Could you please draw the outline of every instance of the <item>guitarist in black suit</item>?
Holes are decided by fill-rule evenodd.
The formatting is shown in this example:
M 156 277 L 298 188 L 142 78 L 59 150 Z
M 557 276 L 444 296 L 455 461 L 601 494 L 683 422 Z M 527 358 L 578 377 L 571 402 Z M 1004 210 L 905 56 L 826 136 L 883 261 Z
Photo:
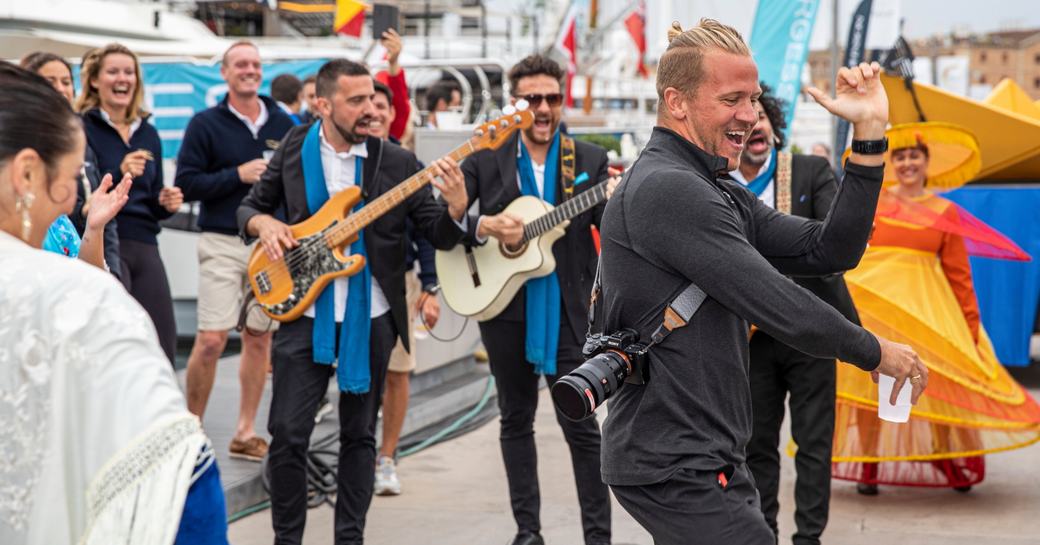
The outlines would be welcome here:
M 359 274 L 333 281 L 301 319 L 282 324 L 273 344 L 273 388 L 268 428 L 272 436 L 268 459 L 273 525 L 276 545 L 301 544 L 307 509 L 306 455 L 318 405 L 334 372 L 341 391 L 339 402 L 340 445 L 335 514 L 335 544 L 360 544 L 373 491 L 375 454 L 375 423 L 391 351 L 399 337 L 407 350 L 405 283 L 405 219 L 410 219 L 420 233 L 438 249 L 451 249 L 467 232 L 467 199 L 461 171 L 453 161 L 445 158 L 436 162 L 433 169 L 443 182 L 435 182 L 448 206 L 435 201 L 427 185 L 366 227 L 347 253 L 367 255 L 367 263 Z M 288 226 L 271 215 L 285 205 L 290 225 L 311 217 L 333 194 L 359 184 L 365 202 L 370 202 L 420 170 L 415 156 L 401 147 L 368 134 L 374 115 L 372 78 L 364 66 L 341 58 L 324 64 L 317 75 L 317 105 L 322 121 L 290 129 L 269 163 L 266 172 L 242 202 L 236 216 L 244 237 L 257 237 L 271 260 L 281 259 L 286 249 L 298 246 Z
M 549 385 L 581 364 L 590 293 L 597 259 L 590 228 L 599 223 L 603 208 L 602 204 L 571 219 L 565 235 L 552 246 L 558 267 L 552 275 L 529 280 L 499 316 L 479 324 L 496 383 L 501 420 L 500 440 L 513 512 L 519 531 L 512 545 L 543 544 L 539 515 L 540 503 L 533 424 L 538 400 L 538 377 L 543 374 Z M 564 73 L 558 64 L 543 56 L 528 56 L 511 69 L 508 75 L 514 99 L 526 99 L 535 115 L 534 124 L 497 150 L 475 153 L 462 166 L 469 199 L 479 201 L 480 217 L 469 243 L 482 243 L 493 229 L 506 244 L 519 240 L 519 219 L 501 211 L 521 195 L 533 195 L 556 205 L 608 178 L 608 160 L 603 148 L 574 140 L 559 131 L 562 109 L 561 81 Z M 573 423 L 556 412 L 569 447 L 574 470 L 586 545 L 610 543 L 610 502 L 607 488 L 600 478 L 600 431 L 595 418 Z M 588 181 L 574 186 L 575 174 L 588 173 Z
M 794 545 L 818 544 L 828 518 L 835 403 L 836 368 L 834 359 L 822 359 L 797 351 L 759 330 L 753 333 L 750 342 L 750 378 L 753 420 L 752 437 L 747 448 L 747 462 L 759 490 L 763 513 L 774 534 L 778 533 L 777 519 L 780 464 L 779 437 L 785 410 L 784 399 L 790 394 L 791 430 L 798 449 L 795 459 L 797 472 L 795 494 L 797 532 L 793 536 Z M 733 178 L 743 183 L 768 205 L 782 212 L 812 219 L 825 220 L 837 191 L 837 181 L 825 157 L 783 153 L 785 121 L 781 102 L 771 95 L 768 86 L 762 84 L 763 93 L 756 107 L 759 118 L 758 124 L 746 141 L 738 169 L 730 173 Z M 841 274 L 824 277 L 800 277 L 793 280 L 857 324 L 859 319 Z

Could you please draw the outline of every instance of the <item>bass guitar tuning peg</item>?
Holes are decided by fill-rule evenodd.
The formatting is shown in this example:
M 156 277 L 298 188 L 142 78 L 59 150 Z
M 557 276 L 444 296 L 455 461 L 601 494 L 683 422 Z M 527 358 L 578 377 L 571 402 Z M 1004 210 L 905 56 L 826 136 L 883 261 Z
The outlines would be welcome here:
M 515 113 L 516 113 L 517 109 L 512 105 L 508 105 L 503 108 L 502 113 L 505 115 L 511 115 Z
M 528 109 L 529 105 L 529 103 L 524 99 L 519 99 L 515 104 L 515 108 L 519 111 L 524 111 Z

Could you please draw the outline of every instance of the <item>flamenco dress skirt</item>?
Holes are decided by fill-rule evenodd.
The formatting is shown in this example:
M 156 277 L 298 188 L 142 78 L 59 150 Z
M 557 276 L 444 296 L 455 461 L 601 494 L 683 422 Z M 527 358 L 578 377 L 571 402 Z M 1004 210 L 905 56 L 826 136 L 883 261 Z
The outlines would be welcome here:
M 877 388 L 868 374 L 846 363 L 838 365 L 836 418 L 833 452 L 833 477 L 872 484 L 963 488 L 984 480 L 983 454 L 1024 447 L 1040 440 L 1040 406 L 1007 372 L 997 359 L 990 341 L 982 327 L 976 343 L 935 253 L 899 247 L 869 247 L 858 268 L 844 275 L 864 327 L 883 338 L 912 346 L 929 369 L 929 385 L 912 412 L 908 423 L 896 424 L 878 419 Z

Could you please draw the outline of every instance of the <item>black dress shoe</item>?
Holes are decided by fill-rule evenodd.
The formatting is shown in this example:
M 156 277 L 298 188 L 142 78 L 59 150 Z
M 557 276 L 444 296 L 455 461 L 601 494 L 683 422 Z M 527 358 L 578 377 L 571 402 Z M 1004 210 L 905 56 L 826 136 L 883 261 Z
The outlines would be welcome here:
M 544 545 L 544 541 L 540 534 L 534 533 L 521 533 L 516 535 L 516 536 L 510 545 Z
M 869 496 L 874 496 L 878 495 L 878 486 L 875 484 L 862 483 L 858 483 L 856 489 L 859 494 Z

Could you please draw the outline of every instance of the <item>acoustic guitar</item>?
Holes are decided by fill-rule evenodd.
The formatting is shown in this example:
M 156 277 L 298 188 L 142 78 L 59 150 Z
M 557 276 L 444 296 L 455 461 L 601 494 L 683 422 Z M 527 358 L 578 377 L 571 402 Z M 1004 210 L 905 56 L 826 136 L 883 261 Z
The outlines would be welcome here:
M 263 312 L 276 321 L 287 322 L 299 318 L 315 301 L 325 286 L 335 278 L 348 277 L 357 273 L 365 266 L 365 258 L 359 255 L 347 255 L 343 252 L 357 239 L 360 231 L 433 180 L 432 167 L 426 167 L 369 203 L 355 213 L 350 213 L 360 198 L 360 187 L 350 187 L 334 195 L 314 214 L 306 220 L 289 227 L 299 246 L 285 251 L 281 259 L 273 262 L 259 244 L 253 251 L 247 268 L 249 284 Z M 497 148 L 504 144 L 516 130 L 529 127 L 533 121 L 533 114 L 521 103 L 517 108 L 507 106 L 505 115 L 477 127 L 471 137 L 447 155 L 457 162 L 480 150 Z
M 564 235 L 570 219 L 592 208 L 605 200 L 608 180 L 565 201 L 555 208 L 547 202 L 532 196 L 521 196 L 510 203 L 503 211 L 519 217 L 524 221 L 523 236 L 520 243 L 513 248 L 491 237 L 486 244 L 474 247 L 456 246 L 453 250 L 436 252 L 436 267 L 444 301 L 456 313 L 483 321 L 492 319 L 504 310 L 527 279 L 549 275 L 557 266 L 552 251 L 553 243 Z

